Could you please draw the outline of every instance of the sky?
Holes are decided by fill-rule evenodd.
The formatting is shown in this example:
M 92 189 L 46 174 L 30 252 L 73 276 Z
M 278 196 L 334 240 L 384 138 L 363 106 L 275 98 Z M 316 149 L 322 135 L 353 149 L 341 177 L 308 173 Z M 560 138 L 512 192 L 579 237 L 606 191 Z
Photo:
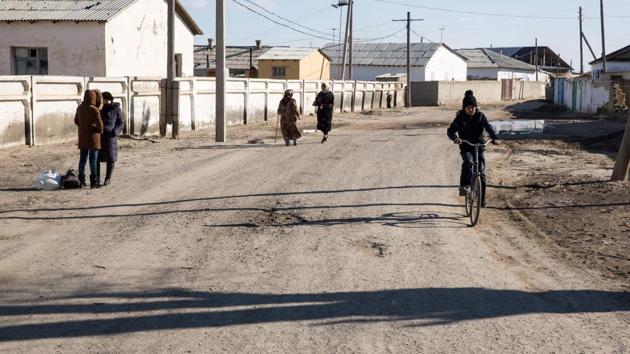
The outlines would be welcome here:
M 536 37 L 540 46 L 548 46 L 561 55 L 564 60 L 572 63 L 575 70 L 579 70 L 579 32 L 578 9 L 582 5 L 584 17 L 583 29 L 598 58 L 601 54 L 601 41 L 599 0 L 479 0 L 473 1 L 451 0 L 355 0 L 354 27 L 355 38 L 376 43 L 395 42 L 406 42 L 406 35 L 403 22 L 393 22 L 392 19 L 406 18 L 406 12 L 411 10 L 411 17 L 424 20 L 412 24 L 412 42 L 419 42 L 421 36 L 430 41 L 439 42 L 443 33 L 443 41 L 452 48 L 471 48 L 495 46 L 533 46 Z M 305 32 L 299 33 L 274 23 L 242 7 L 233 0 L 225 0 L 226 45 L 253 45 L 256 39 L 262 40 L 264 45 L 275 45 L 305 47 L 320 47 L 333 41 L 333 31 L 338 36 L 340 10 L 330 6 L 338 0 L 249 0 L 270 11 L 301 25 L 316 30 L 321 33 L 280 20 L 266 12 L 266 15 Z M 604 0 L 606 47 L 607 54 L 630 44 L 630 0 Z M 205 33 L 196 37 L 195 44 L 205 44 L 208 38 L 215 38 L 215 0 L 180 0 Z M 594 59 L 585 45 L 584 50 L 585 71 L 589 70 L 588 62 Z M 423 8 L 422 6 L 475 13 L 462 13 Z M 246 0 L 235 0 L 264 13 Z M 532 18 L 537 17 L 566 17 L 566 19 Z M 493 16 L 489 14 L 508 15 L 513 17 Z M 345 22 L 345 7 L 343 17 Z

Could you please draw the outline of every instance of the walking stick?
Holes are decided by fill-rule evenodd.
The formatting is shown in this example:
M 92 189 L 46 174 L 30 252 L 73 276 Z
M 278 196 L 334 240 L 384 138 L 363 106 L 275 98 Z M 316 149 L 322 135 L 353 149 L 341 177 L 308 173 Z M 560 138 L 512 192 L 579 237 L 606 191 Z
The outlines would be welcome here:
M 274 144 L 276 144 L 277 140 L 278 131 L 280 122 L 280 116 L 278 113 L 277 118 L 277 122 L 276 127 L 274 140 Z

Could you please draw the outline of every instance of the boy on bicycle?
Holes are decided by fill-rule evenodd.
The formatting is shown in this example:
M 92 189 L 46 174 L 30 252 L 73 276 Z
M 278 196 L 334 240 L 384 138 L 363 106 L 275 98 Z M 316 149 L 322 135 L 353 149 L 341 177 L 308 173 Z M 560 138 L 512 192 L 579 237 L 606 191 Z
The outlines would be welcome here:
M 493 144 L 498 144 L 498 138 L 493 128 L 488 121 L 487 117 L 478 109 L 477 101 L 472 92 L 467 92 L 463 100 L 463 109 L 459 111 L 447 131 L 447 135 L 452 141 L 460 146 L 460 153 L 463 160 L 460 178 L 459 196 L 465 196 L 467 189 L 471 184 L 474 174 L 474 160 L 475 148 L 466 144 L 462 144 L 462 140 L 466 140 L 473 144 L 480 144 L 485 143 L 483 136 L 484 129 L 488 132 Z M 482 147 L 479 152 L 479 168 L 481 176 L 482 186 L 482 206 L 485 207 L 485 199 L 486 183 L 484 150 Z

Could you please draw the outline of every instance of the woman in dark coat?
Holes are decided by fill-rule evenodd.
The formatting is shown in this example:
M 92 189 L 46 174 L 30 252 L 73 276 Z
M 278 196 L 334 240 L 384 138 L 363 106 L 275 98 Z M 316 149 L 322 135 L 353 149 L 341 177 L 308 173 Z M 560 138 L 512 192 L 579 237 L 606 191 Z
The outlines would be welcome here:
M 284 96 L 279 105 L 277 113 L 281 116 L 281 131 L 286 145 L 289 146 L 292 139 L 294 146 L 297 145 L 297 141 L 301 136 L 296 123 L 300 116 L 299 111 L 295 99 L 293 99 L 293 90 L 285 90 Z
M 77 108 L 74 121 L 78 128 L 78 148 L 80 149 L 79 172 L 78 177 L 82 187 L 86 186 L 85 179 L 85 166 L 89 158 L 90 174 L 90 184 L 92 188 L 97 187 L 97 179 L 96 181 L 98 151 L 101 147 L 101 134 L 103 130 L 103 124 L 100 114 L 100 109 L 102 106 L 102 98 L 99 92 L 95 90 L 86 90 L 83 101 Z
M 313 106 L 317 106 L 317 129 L 321 131 L 324 135 L 321 142 L 324 143 L 328 140 L 328 134 L 332 129 L 332 123 L 334 104 L 334 96 L 325 83 L 322 83 L 321 88 L 321 92 L 317 96 Z
M 97 171 L 98 181 L 100 184 L 100 162 L 106 162 L 106 175 L 103 185 L 107 187 L 110 183 L 118 153 L 118 137 L 123 131 L 124 124 L 122 116 L 122 110 L 119 103 L 113 101 L 114 99 L 111 93 L 103 92 L 104 105 L 101 114 L 104 128 L 101 137 L 101 149 L 99 153 L 99 161 Z

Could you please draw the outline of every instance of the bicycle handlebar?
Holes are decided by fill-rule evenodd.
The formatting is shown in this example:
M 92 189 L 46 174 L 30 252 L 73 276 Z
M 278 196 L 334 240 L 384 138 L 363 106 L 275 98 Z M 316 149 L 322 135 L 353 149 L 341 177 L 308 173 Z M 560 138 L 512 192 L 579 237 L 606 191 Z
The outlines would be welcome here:
M 466 144 L 471 146 L 474 147 L 483 147 L 487 146 L 490 142 L 489 141 L 482 144 L 474 144 L 466 140 L 461 140 L 462 143 L 466 143 Z

